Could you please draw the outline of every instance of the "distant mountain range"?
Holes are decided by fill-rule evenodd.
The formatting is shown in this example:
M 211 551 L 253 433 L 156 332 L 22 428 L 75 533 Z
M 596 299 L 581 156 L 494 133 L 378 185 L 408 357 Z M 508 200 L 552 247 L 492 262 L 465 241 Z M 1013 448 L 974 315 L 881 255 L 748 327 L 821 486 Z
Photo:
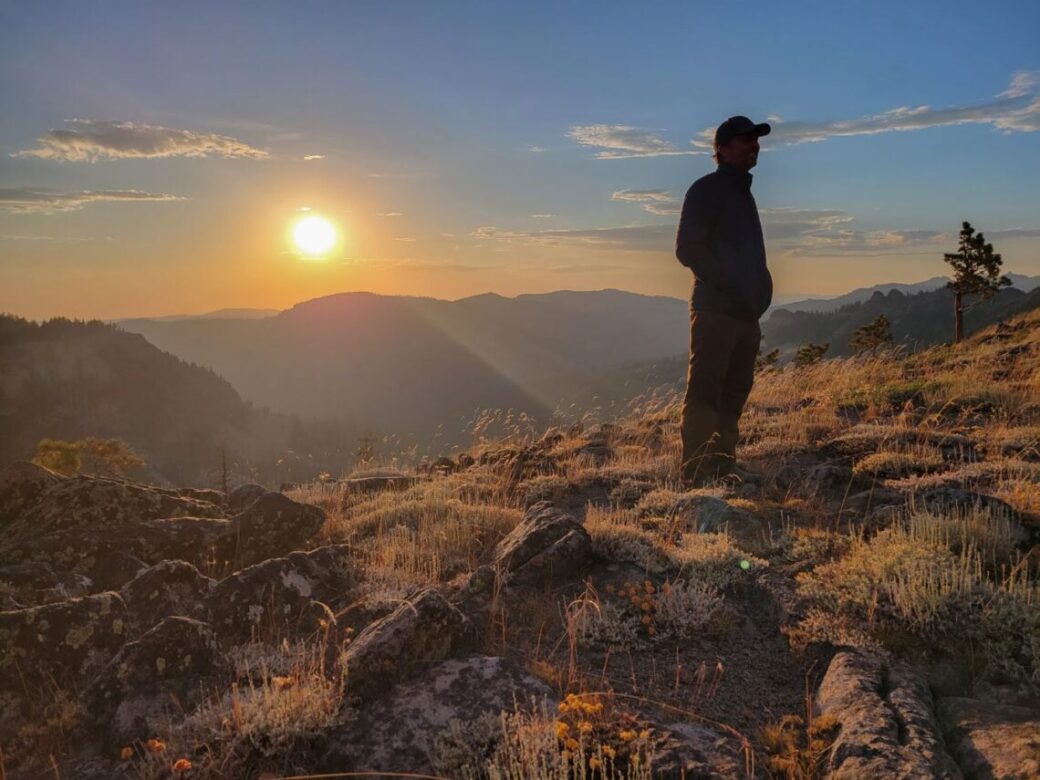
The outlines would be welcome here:
M 244 397 L 261 406 L 307 420 L 331 420 L 348 428 L 409 436 L 421 443 L 467 442 L 464 431 L 479 409 L 512 409 L 545 422 L 557 411 L 565 416 L 597 407 L 617 407 L 652 387 L 673 386 L 682 379 L 689 340 L 687 302 L 614 290 L 523 295 L 511 299 L 489 293 L 456 301 L 350 292 L 300 303 L 272 317 L 258 319 L 123 320 L 120 327 L 143 335 L 161 349 L 210 368 L 229 381 Z M 853 331 L 883 313 L 890 319 L 896 340 L 913 348 L 948 340 L 952 329 L 952 295 L 936 287 L 946 279 L 875 289 L 866 298 L 819 312 L 778 308 L 763 320 L 763 351 L 779 348 L 785 358 L 806 341 L 830 343 L 829 356 L 847 354 Z M 1040 288 L 1028 293 L 1013 288 L 972 309 L 965 318 L 968 332 L 1040 304 Z M 900 288 L 933 287 L 932 291 L 906 295 Z M 835 300 L 862 299 L 860 290 Z
M 439 434 L 456 441 L 478 409 L 514 409 L 547 421 L 557 405 L 571 399 L 585 387 L 590 376 L 627 363 L 671 356 L 687 350 L 687 304 L 682 300 L 609 290 L 594 292 L 559 292 L 508 298 L 489 293 L 455 301 L 349 292 L 304 302 L 271 318 L 245 320 L 122 321 L 121 328 L 144 335 L 152 344 L 192 362 L 210 366 L 256 404 L 310 419 L 332 419 L 381 432 L 410 433 L 423 440 Z
M 897 283 L 886 283 L 863 288 L 858 288 L 846 294 L 829 298 L 812 298 L 774 306 L 771 310 L 830 312 L 851 304 L 864 302 L 878 292 L 886 294 L 894 290 L 906 295 L 943 289 L 950 278 L 946 276 L 937 276 L 921 282 L 907 284 Z M 1040 275 L 1032 276 L 1010 273 L 1008 276 L 1014 287 L 1028 293 L 1040 286 Z

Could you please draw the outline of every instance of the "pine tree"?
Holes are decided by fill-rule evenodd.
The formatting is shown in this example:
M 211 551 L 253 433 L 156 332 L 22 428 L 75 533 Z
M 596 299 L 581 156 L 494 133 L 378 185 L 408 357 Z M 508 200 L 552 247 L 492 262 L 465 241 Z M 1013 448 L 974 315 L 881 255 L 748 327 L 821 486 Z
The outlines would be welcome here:
M 830 347 L 829 343 L 818 344 L 808 343 L 799 348 L 792 362 L 796 368 L 805 368 L 821 361 L 824 355 Z
M 778 364 L 780 349 L 774 349 L 764 355 L 760 353 L 756 358 L 754 369 L 756 373 L 770 369 L 775 368 Z
M 889 320 L 885 315 L 881 314 L 871 322 L 854 331 L 850 340 L 850 346 L 854 354 L 858 355 L 869 354 L 874 355 L 881 349 L 892 344 L 893 340 L 891 333 Z
M 978 296 L 982 300 L 987 300 L 1002 288 L 1010 285 L 1011 281 L 1007 276 L 1000 273 L 1002 259 L 1000 254 L 994 253 L 992 244 L 986 243 L 982 232 L 976 234 L 970 222 L 964 221 L 960 232 L 958 253 L 944 253 L 944 260 L 953 267 L 953 278 L 946 286 L 954 292 L 955 312 L 955 343 L 959 343 L 963 337 L 963 312 L 965 308 L 964 301 L 967 296 Z

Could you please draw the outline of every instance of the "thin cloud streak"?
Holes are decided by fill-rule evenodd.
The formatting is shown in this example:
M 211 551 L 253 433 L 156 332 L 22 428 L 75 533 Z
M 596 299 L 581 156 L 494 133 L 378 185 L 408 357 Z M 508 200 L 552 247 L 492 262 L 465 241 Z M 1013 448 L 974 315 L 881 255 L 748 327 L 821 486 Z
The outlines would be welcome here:
M 763 142 L 767 146 L 790 145 L 824 141 L 833 137 L 871 135 L 893 132 L 910 132 L 938 127 L 969 124 L 990 125 L 1004 133 L 1021 132 L 1035 132 L 1040 130 L 1040 75 L 1034 71 L 1025 71 L 1014 74 L 1008 88 L 990 101 L 972 105 L 935 109 L 926 105 L 915 107 L 898 107 L 876 114 L 849 119 L 817 122 L 787 121 L 771 116 L 772 132 Z M 692 143 L 699 148 L 711 149 L 715 128 L 705 128 Z
M 1013 75 L 1007 88 L 992 99 L 978 104 L 937 109 L 924 105 L 913 107 L 898 107 L 876 114 L 847 119 L 824 121 L 787 121 L 777 115 L 768 115 L 773 131 L 762 142 L 765 149 L 823 141 L 834 137 L 867 135 L 922 130 L 936 127 L 969 124 L 990 125 L 1004 133 L 1040 131 L 1040 71 L 1020 71 Z M 660 137 L 655 131 L 622 124 L 573 125 L 566 134 L 580 145 L 600 149 L 595 155 L 595 159 L 622 159 L 671 155 L 706 155 L 712 152 L 715 126 L 704 128 L 691 142 L 693 150 L 684 149 Z
M 152 193 L 135 190 L 86 190 L 75 192 L 62 192 L 44 188 L 0 188 L 0 209 L 17 214 L 52 214 L 78 210 L 91 203 L 107 201 L 142 202 L 167 202 L 188 200 L 185 197 L 163 193 Z
M 94 162 L 105 159 L 148 159 L 174 157 L 212 157 L 266 159 L 269 153 L 229 136 L 125 121 L 78 119 L 65 120 L 70 129 L 54 129 L 37 138 L 38 147 L 13 153 L 14 158 L 36 158 L 78 162 Z
M 596 159 L 622 159 L 642 157 L 681 155 L 701 155 L 707 152 L 692 150 L 684 150 L 661 138 L 651 131 L 625 125 L 593 124 L 595 125 L 575 125 L 570 128 L 566 135 L 581 145 L 603 149 L 595 154 Z

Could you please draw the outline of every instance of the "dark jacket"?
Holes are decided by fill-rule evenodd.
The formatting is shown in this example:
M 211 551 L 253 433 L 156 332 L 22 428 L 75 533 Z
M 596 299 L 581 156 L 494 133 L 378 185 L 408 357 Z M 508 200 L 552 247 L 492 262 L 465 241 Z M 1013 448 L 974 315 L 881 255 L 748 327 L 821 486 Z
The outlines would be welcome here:
M 695 277 L 690 309 L 719 312 L 747 320 L 758 320 L 769 306 L 772 298 L 772 278 L 767 268 L 763 234 L 756 204 L 751 191 L 752 175 L 724 163 L 715 171 L 697 180 L 686 193 L 676 240 L 676 256 L 682 264 L 692 269 Z

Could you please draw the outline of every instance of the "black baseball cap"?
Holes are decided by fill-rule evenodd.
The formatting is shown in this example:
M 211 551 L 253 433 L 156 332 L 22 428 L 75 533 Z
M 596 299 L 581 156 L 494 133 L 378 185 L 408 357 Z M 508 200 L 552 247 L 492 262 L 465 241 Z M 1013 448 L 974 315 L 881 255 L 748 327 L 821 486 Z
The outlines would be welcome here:
M 747 117 L 738 115 L 729 118 L 719 125 L 716 131 L 714 140 L 716 145 L 724 145 L 738 135 L 753 133 L 760 137 L 770 134 L 771 128 L 768 123 L 762 123 L 756 124 Z

